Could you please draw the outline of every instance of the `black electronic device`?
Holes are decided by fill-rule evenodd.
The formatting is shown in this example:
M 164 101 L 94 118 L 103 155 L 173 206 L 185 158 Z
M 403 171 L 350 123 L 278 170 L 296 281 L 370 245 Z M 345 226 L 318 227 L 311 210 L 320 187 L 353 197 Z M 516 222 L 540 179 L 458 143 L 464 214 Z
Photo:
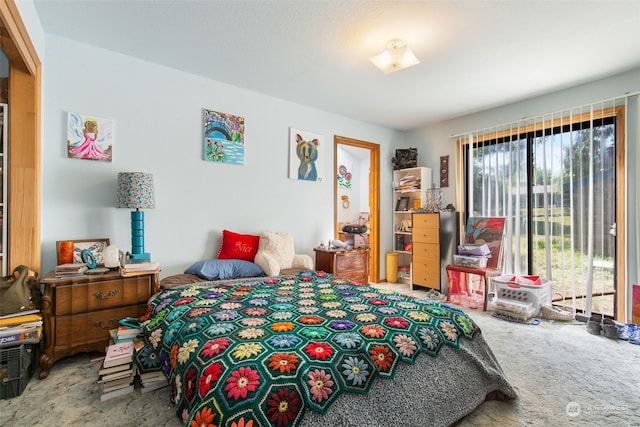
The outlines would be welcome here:
M 344 225 L 342 229 L 343 232 L 353 234 L 363 234 L 367 232 L 367 228 L 366 225 Z

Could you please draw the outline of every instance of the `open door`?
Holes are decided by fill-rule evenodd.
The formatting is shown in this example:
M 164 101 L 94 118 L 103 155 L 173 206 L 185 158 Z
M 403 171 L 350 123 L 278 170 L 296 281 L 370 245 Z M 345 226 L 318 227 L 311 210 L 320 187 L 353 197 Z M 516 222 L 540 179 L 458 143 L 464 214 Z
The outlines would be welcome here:
M 334 136 L 334 238 L 338 238 L 340 230 L 338 230 L 339 216 L 339 209 L 343 209 L 344 201 L 339 186 L 339 169 L 341 165 L 339 155 L 343 150 L 350 150 L 355 153 L 364 154 L 368 159 L 367 170 L 359 174 L 359 182 L 353 182 L 360 187 L 351 191 L 364 192 L 367 206 L 358 211 L 369 211 L 369 282 L 377 284 L 380 280 L 380 200 L 379 187 L 380 165 L 380 145 L 372 143 L 339 136 Z

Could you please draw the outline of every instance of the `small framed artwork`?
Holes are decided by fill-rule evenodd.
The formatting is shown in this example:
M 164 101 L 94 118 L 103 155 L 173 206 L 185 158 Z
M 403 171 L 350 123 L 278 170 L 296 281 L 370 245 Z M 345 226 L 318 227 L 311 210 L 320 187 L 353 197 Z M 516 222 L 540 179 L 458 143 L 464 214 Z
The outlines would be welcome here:
M 56 241 L 57 259 L 58 265 L 66 263 L 82 263 L 81 254 L 83 250 L 88 249 L 91 251 L 96 261 L 97 265 L 104 265 L 103 252 L 110 243 L 109 238 L 96 238 L 92 239 L 72 240 Z M 69 255 L 69 250 L 72 243 L 73 250 L 72 255 Z
M 396 211 L 407 211 L 409 206 L 409 197 L 399 197 L 396 204 Z
M 326 150 L 324 146 L 324 136 L 300 129 L 290 128 L 289 178 L 293 179 L 319 182 L 323 181 L 324 159 L 324 153 Z
M 449 155 L 440 157 L 440 187 L 444 188 L 449 186 L 448 178 L 449 178 Z
M 245 142 L 244 138 L 245 124 L 245 118 L 221 112 L 203 109 L 203 134 L 204 138 L 203 153 L 203 160 L 214 162 L 240 165 L 244 165 L 245 151 Z
M 67 152 L 68 158 L 72 158 L 110 162 L 112 161 L 113 144 L 113 136 L 114 122 L 111 120 L 74 112 L 68 112 L 67 125 Z

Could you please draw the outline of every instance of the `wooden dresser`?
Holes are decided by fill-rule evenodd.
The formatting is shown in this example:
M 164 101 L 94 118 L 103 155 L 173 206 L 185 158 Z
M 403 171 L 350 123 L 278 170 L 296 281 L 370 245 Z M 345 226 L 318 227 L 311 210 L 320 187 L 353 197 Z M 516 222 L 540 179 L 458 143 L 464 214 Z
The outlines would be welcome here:
M 101 275 L 89 275 L 60 279 L 50 272 L 40 281 L 44 287 L 41 310 L 43 315 L 45 347 L 39 361 L 41 369 L 40 380 L 47 377 L 54 362 L 62 358 L 82 352 L 104 352 L 110 338 L 109 330 L 117 327 L 119 320 L 128 317 L 139 317 L 145 313 L 150 296 L 159 291 L 158 274 L 154 272 L 130 277 L 122 277 L 119 272 L 111 272 Z
M 442 292 L 446 291 L 446 266 L 452 263 L 456 248 L 459 242 L 458 219 L 458 212 L 442 212 L 440 213 L 415 213 L 412 217 L 412 240 L 413 244 L 412 259 L 412 276 L 413 284 L 420 286 L 432 288 Z
M 320 248 L 315 248 L 315 269 L 319 271 L 323 271 L 337 275 L 338 277 L 347 279 L 359 283 L 368 284 L 368 278 L 369 249 L 337 250 L 328 250 Z

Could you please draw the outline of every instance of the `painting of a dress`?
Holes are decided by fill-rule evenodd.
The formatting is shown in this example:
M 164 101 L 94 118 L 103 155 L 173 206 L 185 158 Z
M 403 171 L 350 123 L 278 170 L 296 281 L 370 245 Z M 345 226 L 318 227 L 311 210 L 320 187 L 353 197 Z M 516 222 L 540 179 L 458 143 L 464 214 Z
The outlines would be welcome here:
M 113 121 L 109 120 L 77 113 L 69 112 L 68 115 L 67 138 L 67 152 L 69 158 L 74 158 L 112 162 L 113 137 Z
M 243 117 L 236 116 L 229 114 L 204 109 L 203 115 L 203 132 L 204 138 L 203 155 L 203 159 L 207 161 L 243 165 L 245 148 L 244 139 L 244 130 L 245 122 Z

